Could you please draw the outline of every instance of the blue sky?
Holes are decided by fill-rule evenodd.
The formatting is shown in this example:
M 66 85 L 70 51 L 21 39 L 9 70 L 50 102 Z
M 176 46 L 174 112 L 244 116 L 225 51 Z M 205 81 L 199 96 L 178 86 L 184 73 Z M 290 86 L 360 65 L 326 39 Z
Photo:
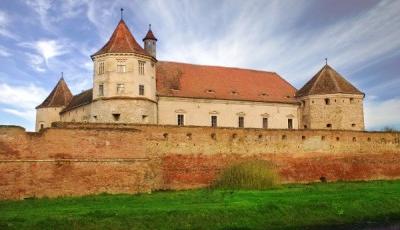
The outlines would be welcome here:
M 0 7 L 0 123 L 21 125 L 32 131 L 34 126 L 35 112 L 34 107 L 42 102 L 57 82 L 61 71 L 74 94 L 91 87 L 93 69 L 90 55 L 99 49 L 109 38 L 120 18 L 120 7 L 124 8 L 124 19 L 140 44 L 150 22 L 158 41 L 157 55 L 159 60 L 168 60 L 203 64 L 231 66 L 264 70 L 277 72 L 298 89 L 323 66 L 325 57 L 329 59 L 328 63 L 366 94 L 365 105 L 365 122 L 369 130 L 380 129 L 385 126 L 400 127 L 400 1 L 342 0 L 278 0 L 274 1 L 236 0 L 225 1 L 203 0 L 195 1 L 183 0 L 179 1 L 159 0 L 61 0 L 1 0 Z

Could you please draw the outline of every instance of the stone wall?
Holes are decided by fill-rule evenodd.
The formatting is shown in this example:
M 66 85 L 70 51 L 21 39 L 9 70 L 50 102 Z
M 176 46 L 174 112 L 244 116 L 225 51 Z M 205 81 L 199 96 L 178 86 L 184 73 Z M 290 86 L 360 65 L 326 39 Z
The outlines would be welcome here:
M 276 165 L 284 183 L 319 181 L 320 177 L 326 177 L 328 181 L 347 180 L 400 179 L 400 133 L 309 130 L 277 130 L 167 126 L 145 125 L 74 123 L 53 123 L 54 127 L 38 133 L 28 133 L 20 127 L 0 126 L 0 199 L 19 199 L 29 197 L 80 195 L 100 193 L 125 193 L 148 192 L 161 189 L 186 189 L 206 186 L 211 183 L 223 168 L 233 163 L 249 159 L 265 159 Z

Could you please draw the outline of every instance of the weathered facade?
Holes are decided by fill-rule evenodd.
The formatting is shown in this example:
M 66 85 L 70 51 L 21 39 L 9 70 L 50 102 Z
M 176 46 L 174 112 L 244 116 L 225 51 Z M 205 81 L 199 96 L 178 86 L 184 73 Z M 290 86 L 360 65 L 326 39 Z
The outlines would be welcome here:
M 71 122 L 116 123 L 210 126 L 275 129 L 323 129 L 364 130 L 363 105 L 364 94 L 353 86 L 328 65 L 324 66 L 302 89 L 298 90 L 276 73 L 263 71 L 226 67 L 210 66 L 162 61 L 156 60 L 156 45 L 157 39 L 150 28 L 143 40 L 144 49 L 138 44 L 123 20 L 121 20 L 107 43 L 97 52 L 91 56 L 94 65 L 93 88 L 74 96 L 66 96 L 70 90 L 62 78 L 51 94 L 37 109 L 36 131 L 50 126 L 52 122 L 60 121 Z M 46 103 L 50 99 L 60 103 Z

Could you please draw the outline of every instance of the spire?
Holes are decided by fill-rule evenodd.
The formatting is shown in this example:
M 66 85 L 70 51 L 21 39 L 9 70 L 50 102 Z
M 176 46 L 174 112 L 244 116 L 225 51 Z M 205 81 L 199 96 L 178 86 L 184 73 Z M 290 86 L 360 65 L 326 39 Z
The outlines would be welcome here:
M 363 95 L 364 94 L 349 82 L 331 67 L 327 63 L 327 58 L 326 63 L 324 67 L 309 81 L 299 90 L 297 91 L 296 96 L 301 97 L 311 95 L 315 95 L 334 94 L 338 93 L 351 94 L 359 94 Z
M 123 10 L 121 7 L 121 19 L 114 31 L 109 40 L 99 51 L 92 55 L 92 57 L 98 55 L 108 53 L 134 53 L 148 56 L 148 55 L 144 49 L 139 45 L 135 39 L 127 26 L 124 21 L 122 17 L 123 17 Z
M 69 103 L 72 98 L 72 94 L 66 83 L 63 78 L 63 73 L 60 79 L 54 88 L 49 95 L 40 105 L 36 107 L 36 109 L 40 108 L 55 107 L 60 107 L 65 106 Z
M 148 40 L 153 40 L 157 41 L 157 39 L 154 35 L 151 29 L 151 24 L 149 24 L 149 28 L 147 33 L 145 37 L 144 36 L 143 41 Z
M 123 20 L 123 10 L 125 9 L 121 8 L 120 11 L 121 9 L 121 20 Z

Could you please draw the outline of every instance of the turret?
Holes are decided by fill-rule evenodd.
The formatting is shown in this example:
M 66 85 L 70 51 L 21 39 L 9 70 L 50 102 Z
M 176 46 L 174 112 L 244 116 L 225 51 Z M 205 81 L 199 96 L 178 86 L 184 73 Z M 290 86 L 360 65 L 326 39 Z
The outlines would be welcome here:
M 61 110 L 65 108 L 72 99 L 72 94 L 62 76 L 56 85 L 49 95 L 40 105 L 36 107 L 36 125 L 35 130 L 38 131 L 46 127 L 50 127 L 52 122 L 60 121 L 60 114 Z
M 150 23 L 148 31 L 145 37 L 143 38 L 144 46 L 145 51 L 153 57 L 156 58 L 156 45 L 157 39 L 154 35 L 151 29 L 151 25 Z
M 330 66 L 327 63 L 318 73 L 299 90 L 297 91 L 296 96 L 300 103 L 300 128 L 307 129 L 327 129 L 350 130 L 364 130 L 364 125 L 363 102 L 364 94 L 350 83 Z
M 91 122 L 110 122 L 133 123 L 157 123 L 157 116 L 155 66 L 157 60 L 142 48 L 135 39 L 123 19 L 121 13 L 121 19 L 109 40 L 100 50 L 91 56 L 94 64 L 95 71 L 93 77 L 93 102 L 91 110 Z

